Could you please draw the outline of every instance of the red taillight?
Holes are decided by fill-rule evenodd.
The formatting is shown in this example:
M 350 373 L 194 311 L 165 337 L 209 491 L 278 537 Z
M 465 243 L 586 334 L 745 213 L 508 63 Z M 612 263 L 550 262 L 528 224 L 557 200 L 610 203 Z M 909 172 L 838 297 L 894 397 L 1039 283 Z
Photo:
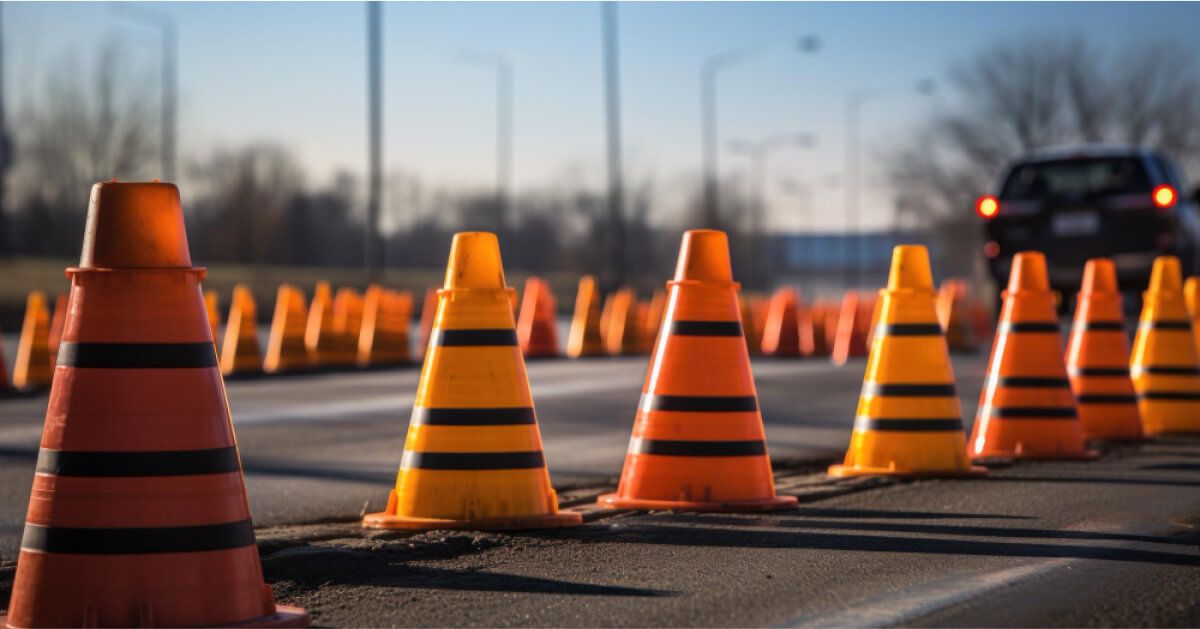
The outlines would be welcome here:
M 1163 184 L 1154 188 L 1152 192 L 1152 199 L 1154 204 L 1157 208 L 1164 209 L 1170 208 L 1176 203 L 1177 197 L 1176 190 L 1171 186 L 1167 184 Z
M 976 204 L 976 212 L 981 218 L 988 219 L 994 218 L 998 214 L 999 208 L 999 204 L 998 199 L 994 196 L 986 195 L 978 198 Z
M 986 257 L 990 259 L 996 258 L 1000 253 L 1000 245 L 995 241 L 988 241 L 984 246 L 983 250 Z

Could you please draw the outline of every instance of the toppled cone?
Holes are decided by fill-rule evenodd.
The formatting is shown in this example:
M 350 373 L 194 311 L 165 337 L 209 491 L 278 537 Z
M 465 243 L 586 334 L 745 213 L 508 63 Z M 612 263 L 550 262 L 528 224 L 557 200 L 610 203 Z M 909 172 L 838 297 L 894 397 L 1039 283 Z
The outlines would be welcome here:
M 518 346 L 508 289 L 505 284 L 498 243 L 495 234 L 478 232 L 455 234 L 443 290 L 439 291 L 438 312 L 419 384 L 396 484 L 384 512 L 369 514 L 363 519 L 363 527 L 390 529 L 528 529 L 581 525 L 580 513 L 558 511 L 557 496 L 550 483 L 523 357 Z
M 266 373 L 279 373 L 303 371 L 311 368 L 305 341 L 307 314 L 303 292 L 297 287 L 282 283 L 277 292 L 274 314 L 268 340 L 268 348 L 263 368 Z
M 226 376 L 257 373 L 261 372 L 263 363 L 259 346 L 257 324 L 256 320 L 257 312 L 256 304 L 249 287 L 243 284 L 238 284 L 233 288 L 230 310 L 220 354 L 220 365 L 222 374 Z
M 605 355 L 605 349 L 602 336 L 600 295 L 594 277 L 589 275 L 580 278 L 572 322 L 568 337 L 567 356 L 573 358 Z
M 874 334 L 851 441 L 843 464 L 829 467 L 829 475 L 837 477 L 868 475 L 919 476 L 965 476 L 985 474 L 987 469 L 972 466 L 967 453 L 961 410 L 945 337 L 936 316 L 934 291 L 927 249 L 916 244 L 895 247 L 888 284 L 878 303 L 878 324 Z
M 1130 349 L 1124 321 L 1122 296 L 1118 289 L 1116 270 L 1113 260 L 1103 258 L 1090 260 L 1086 264 L 1066 356 L 1067 369 L 1077 401 L 1083 430 L 1089 438 L 1108 440 L 1140 440 L 1143 436 L 1141 421 L 1129 368 Z
M 539 278 L 531 277 L 526 280 L 523 299 L 517 324 L 517 333 L 520 346 L 525 356 L 531 358 L 543 358 L 558 356 L 557 306 L 548 284 Z
M 27 297 L 25 315 L 13 369 L 13 387 L 20 389 L 40 389 L 50 385 L 54 371 L 54 361 L 49 345 L 49 315 L 45 294 L 40 291 L 31 291 Z
M 181 626 L 308 626 L 309 616 L 300 609 L 276 605 L 263 576 L 237 449 L 200 286 L 204 271 L 191 265 L 177 189 L 172 185 L 107 183 L 93 186 L 80 266 L 69 270 L 71 306 L 60 349 L 8 613 L 0 626 L 26 627 Z
M 667 509 L 685 511 L 754 511 L 788 509 L 798 504 L 794 497 L 775 495 L 771 468 L 737 300 L 738 283 L 733 282 L 726 234 L 716 230 L 696 230 L 685 233 L 674 281 L 669 282 L 668 315 L 655 344 L 618 491 L 598 498 L 601 507 L 624 509 Z
M 1131 374 L 1138 397 L 1144 432 L 1148 435 L 1200 433 L 1200 368 L 1194 331 L 1184 303 L 1180 266 L 1177 258 L 1165 256 L 1155 260 L 1148 290 L 1144 293 L 1143 306 L 1131 359 Z
M 1021 252 L 1014 257 L 1007 290 L 969 447 L 974 459 L 1091 459 L 1097 454 L 1087 449 L 1075 399 L 1067 376 L 1054 294 L 1050 291 L 1045 258 L 1039 252 Z

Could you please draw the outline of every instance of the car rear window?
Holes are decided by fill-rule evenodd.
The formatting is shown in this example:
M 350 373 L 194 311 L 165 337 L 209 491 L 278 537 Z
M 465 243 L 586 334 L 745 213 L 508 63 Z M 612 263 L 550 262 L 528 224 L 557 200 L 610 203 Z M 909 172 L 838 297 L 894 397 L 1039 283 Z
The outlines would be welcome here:
M 1001 198 L 1007 200 L 1029 200 L 1064 197 L 1073 198 L 1147 192 L 1151 190 L 1151 182 L 1141 160 L 1134 158 L 1082 158 L 1024 164 L 1014 167 L 1001 191 Z

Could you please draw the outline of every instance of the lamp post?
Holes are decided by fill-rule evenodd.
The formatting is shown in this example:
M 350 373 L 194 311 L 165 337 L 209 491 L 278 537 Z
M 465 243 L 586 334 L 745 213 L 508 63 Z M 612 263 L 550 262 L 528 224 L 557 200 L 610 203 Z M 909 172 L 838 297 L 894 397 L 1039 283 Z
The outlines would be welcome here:
M 860 134 L 861 112 L 865 103 L 891 96 L 909 93 L 928 95 L 933 93 L 935 86 L 933 80 L 923 79 L 911 85 L 865 88 L 854 90 L 848 95 L 846 103 L 846 128 L 845 145 L 846 167 L 845 208 L 846 234 L 845 261 L 845 283 L 847 288 L 856 287 L 861 279 L 862 247 L 860 229 L 860 203 L 861 181 L 860 162 L 861 140 Z
M 158 30 L 160 35 L 160 177 L 163 181 L 176 182 L 176 146 L 178 77 L 177 73 L 178 59 L 177 28 L 174 20 L 168 14 L 125 3 L 118 3 L 111 6 L 115 14 L 144 26 Z
M 614 2 L 602 2 L 603 20 L 603 45 L 607 176 L 608 180 L 607 203 L 609 225 L 608 234 L 608 254 L 610 266 L 610 284 L 618 286 L 624 284 L 626 272 L 626 238 L 623 205 L 623 178 L 620 103 L 620 84 L 618 3 Z
M 745 61 L 761 52 L 765 51 L 767 47 L 745 47 L 726 51 L 706 58 L 700 69 L 701 126 L 703 163 L 703 221 L 706 227 L 719 228 L 720 224 L 719 191 L 719 170 L 717 150 L 718 137 L 717 100 L 718 73 L 722 70 Z M 816 36 L 806 35 L 795 40 L 796 49 L 802 53 L 814 52 L 819 48 L 820 42 Z
M 364 225 L 364 265 L 368 281 L 377 281 L 382 264 L 383 249 L 379 233 L 379 219 L 382 191 L 382 143 L 383 139 L 382 116 L 382 2 L 367 2 L 368 110 L 368 184 L 367 219 Z
M 507 232 L 509 207 L 512 183 L 513 143 L 513 65 L 504 53 L 477 51 L 464 51 L 461 57 L 462 62 L 492 69 L 495 73 L 496 86 L 495 103 L 495 123 L 496 127 L 495 156 L 496 187 L 495 194 L 497 231 L 503 236 Z

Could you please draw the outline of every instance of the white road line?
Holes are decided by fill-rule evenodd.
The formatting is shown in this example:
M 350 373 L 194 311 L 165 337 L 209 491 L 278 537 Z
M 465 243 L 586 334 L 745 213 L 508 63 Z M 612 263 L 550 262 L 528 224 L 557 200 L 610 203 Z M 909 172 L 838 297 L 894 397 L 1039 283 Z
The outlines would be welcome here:
M 868 598 L 854 602 L 851 609 L 802 617 L 784 624 L 788 627 L 815 627 L 819 628 L 844 627 L 882 627 L 899 625 L 982 595 L 992 590 L 1011 585 L 1039 574 L 1052 571 L 1069 563 L 1070 559 L 1051 559 L 1003 570 L 972 576 L 956 576 L 920 585 L 897 592 Z

